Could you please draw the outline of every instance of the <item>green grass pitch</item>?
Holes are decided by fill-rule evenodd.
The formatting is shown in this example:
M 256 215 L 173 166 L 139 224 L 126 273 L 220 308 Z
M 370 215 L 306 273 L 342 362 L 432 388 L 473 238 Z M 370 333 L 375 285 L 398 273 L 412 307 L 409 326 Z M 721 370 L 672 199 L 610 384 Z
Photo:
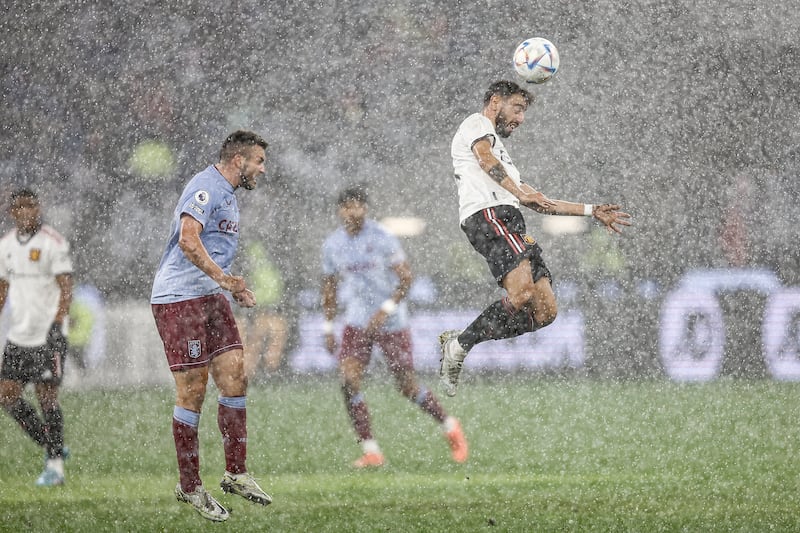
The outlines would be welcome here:
M 209 523 L 172 495 L 177 476 L 170 422 L 174 395 L 171 388 L 113 391 L 65 392 L 62 398 L 72 456 L 67 463 L 67 485 L 43 490 L 32 485 L 42 467 L 42 454 L 5 413 L 0 420 L 0 530 L 17 532 L 172 531 L 402 532 L 549 531 L 800 531 L 799 384 L 727 379 L 701 386 L 659 381 L 617 382 L 551 378 L 467 380 L 455 399 L 440 397 L 447 410 L 462 420 L 472 451 L 467 465 L 452 464 L 446 444 L 433 421 L 396 393 L 387 377 L 370 376 L 365 390 L 373 418 L 374 432 L 388 460 L 385 469 L 357 473 L 348 466 L 358 453 L 336 380 L 281 382 L 250 387 L 248 408 L 250 469 L 274 500 L 266 509 L 220 491 L 218 484 L 224 465 L 216 418 L 216 391 L 209 390 L 201 423 L 201 471 L 205 484 L 233 513 L 225 524 Z M 421 379 L 433 386 L 432 375 Z

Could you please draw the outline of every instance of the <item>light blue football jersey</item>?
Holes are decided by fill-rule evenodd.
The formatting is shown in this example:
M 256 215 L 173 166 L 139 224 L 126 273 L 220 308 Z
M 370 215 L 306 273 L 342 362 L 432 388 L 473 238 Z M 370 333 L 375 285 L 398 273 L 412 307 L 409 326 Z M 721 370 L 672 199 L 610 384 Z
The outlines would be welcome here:
M 184 188 L 173 215 L 169 238 L 154 280 L 150 303 L 170 303 L 222 292 L 219 285 L 188 260 L 178 245 L 180 230 L 180 220 L 183 215 L 190 215 L 204 225 L 199 237 L 212 259 L 228 274 L 236 253 L 239 235 L 239 208 L 233 187 L 212 164 L 193 177 Z
M 370 318 L 377 312 L 384 301 L 392 296 L 399 283 L 397 275 L 393 268 L 407 259 L 398 239 L 389 233 L 375 221 L 367 219 L 361 231 L 356 236 L 350 236 L 344 228 L 340 228 L 331 234 L 325 241 L 322 248 L 322 270 L 324 275 L 334 275 L 338 277 L 338 300 L 345 310 L 344 315 L 345 323 L 359 328 L 365 328 Z M 384 327 L 385 331 L 396 331 L 408 327 L 408 312 L 405 302 L 401 301 L 395 313 L 389 316 Z

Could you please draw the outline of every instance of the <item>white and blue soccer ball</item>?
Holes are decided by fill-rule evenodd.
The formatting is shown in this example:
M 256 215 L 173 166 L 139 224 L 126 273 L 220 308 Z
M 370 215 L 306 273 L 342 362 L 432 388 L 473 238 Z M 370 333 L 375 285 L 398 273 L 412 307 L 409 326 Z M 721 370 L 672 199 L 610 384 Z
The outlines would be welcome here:
M 534 37 L 525 40 L 517 46 L 513 56 L 513 62 L 516 73 L 526 82 L 538 84 L 546 82 L 554 76 L 558 69 L 560 63 L 558 50 L 549 40 L 538 37 Z

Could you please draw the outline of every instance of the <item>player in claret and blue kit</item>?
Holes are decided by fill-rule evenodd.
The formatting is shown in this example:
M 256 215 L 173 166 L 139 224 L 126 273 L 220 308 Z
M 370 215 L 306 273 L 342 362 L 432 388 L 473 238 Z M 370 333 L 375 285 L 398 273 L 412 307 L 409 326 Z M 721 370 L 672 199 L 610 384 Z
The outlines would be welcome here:
M 384 456 L 372 434 L 370 418 L 361 384 L 364 372 L 370 362 L 374 344 L 380 347 L 399 391 L 439 423 L 450 447 L 453 460 L 461 464 L 467 460 L 468 446 L 459 420 L 447 414 L 432 391 L 416 381 L 407 312 L 404 300 L 412 281 L 411 270 L 398 240 L 376 222 L 367 218 L 367 196 L 363 189 L 356 187 L 341 191 L 338 201 L 338 212 L 343 225 L 327 238 L 322 248 L 322 300 L 325 317 L 324 331 L 326 347 L 332 354 L 337 350 L 332 323 L 340 301 L 344 309 L 344 329 L 338 354 L 345 405 L 363 452 L 353 465 L 357 468 L 378 467 L 384 465 Z
M 271 499 L 248 472 L 245 464 L 247 448 L 246 397 L 247 382 L 244 372 L 243 347 L 230 305 L 223 291 L 227 291 L 241 307 L 255 306 L 255 299 L 242 277 L 230 274 L 237 247 L 239 234 L 239 210 L 235 191 L 239 188 L 250 190 L 256 187 L 258 177 L 264 173 L 266 141 L 253 132 L 236 131 L 225 140 L 221 149 L 219 163 L 210 166 L 192 178 L 184 189 L 174 213 L 168 242 L 154 280 L 151 297 L 152 312 L 164 346 L 168 363 L 176 384 L 176 403 L 173 411 L 172 426 L 180 477 L 175 493 L 178 500 L 190 504 L 204 517 L 213 521 L 225 521 L 230 514 L 203 486 L 199 474 L 198 424 L 210 374 L 219 390 L 217 421 L 224 445 L 226 467 L 221 483 L 222 489 L 263 505 L 269 504 Z

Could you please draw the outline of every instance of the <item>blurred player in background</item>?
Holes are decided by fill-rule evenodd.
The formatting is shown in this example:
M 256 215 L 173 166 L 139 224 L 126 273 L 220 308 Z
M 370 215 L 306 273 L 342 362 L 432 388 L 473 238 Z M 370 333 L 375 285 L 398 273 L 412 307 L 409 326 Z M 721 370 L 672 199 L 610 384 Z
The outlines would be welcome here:
M 210 166 L 193 177 L 184 188 L 174 213 L 168 242 L 155 277 L 151 298 L 152 310 L 176 386 L 176 403 L 173 413 L 172 426 L 180 477 L 175 493 L 178 500 L 190 504 L 204 517 L 213 521 L 225 521 L 229 515 L 227 510 L 203 488 L 199 473 L 198 425 L 210 373 L 219 391 L 217 420 L 223 443 L 226 467 L 221 483 L 222 489 L 263 505 L 269 504 L 271 499 L 248 472 L 245 466 L 247 447 L 246 402 L 247 380 L 244 371 L 242 344 L 230 305 L 223 292 L 228 290 L 239 306 L 253 307 L 256 300 L 242 277 L 229 274 L 239 239 L 239 210 L 235 191 L 239 188 L 254 189 L 260 176 L 265 173 L 266 141 L 253 132 L 235 131 L 223 142 L 218 163 Z
M 279 269 L 270 259 L 264 244 L 258 240 L 252 240 L 243 247 L 243 266 L 248 278 L 250 287 L 256 298 L 256 305 L 239 313 L 238 324 L 244 343 L 245 372 L 250 384 L 263 380 L 264 377 L 275 374 L 280 370 L 289 333 L 287 321 L 280 309 L 284 286 L 283 278 Z
M 440 377 L 447 395 L 455 395 L 461 369 L 467 353 L 480 342 L 515 337 L 549 325 L 557 317 L 557 303 L 551 286 L 552 276 L 544 262 L 541 248 L 527 232 L 520 205 L 544 214 L 594 217 L 612 231 L 620 233 L 622 226 L 630 226 L 629 215 L 619 211 L 620 206 L 615 204 L 592 205 L 550 199 L 521 180 L 519 172 L 501 141 L 523 123 L 526 112 L 534 97 L 514 82 L 498 81 L 490 86 L 485 94 L 482 112 L 472 114 L 461 123 L 452 141 L 451 151 L 459 199 L 460 225 L 473 247 L 485 258 L 497 283 L 506 290 L 507 295 L 489 306 L 463 331 L 445 331 L 440 337 L 442 354 Z
M 22 188 L 11 193 L 10 215 L 16 227 L 0 240 L 0 310 L 9 299 L 11 324 L 0 370 L 0 403 L 38 445 L 42 446 L 46 453 L 45 469 L 36 481 L 39 486 L 63 485 L 65 481 L 64 460 L 67 454 L 64 444 L 64 427 L 63 416 L 58 397 L 67 350 L 64 321 L 67 317 L 72 297 L 72 264 L 68 242 L 50 226 L 42 223 L 39 200 L 35 192 Z M 32 382 L 42 411 L 41 419 L 34 407 L 23 398 L 24 386 Z
M 374 344 L 379 346 L 402 394 L 439 422 L 451 449 L 452 458 L 459 463 L 466 461 L 468 453 L 467 444 L 459 421 L 446 413 L 431 390 L 417 383 L 414 370 L 407 310 L 403 301 L 411 285 L 412 277 L 409 265 L 398 240 L 374 221 L 367 218 L 367 195 L 362 188 L 348 188 L 340 193 L 338 200 L 338 213 L 343 225 L 325 240 L 322 250 L 322 302 L 325 319 L 324 329 L 326 348 L 333 354 L 337 348 L 332 325 L 341 296 L 345 325 L 338 354 L 345 405 L 362 448 L 363 455 L 353 463 L 356 468 L 375 467 L 384 465 L 384 457 L 371 431 L 370 417 L 361 387 L 363 375 L 370 361 Z

